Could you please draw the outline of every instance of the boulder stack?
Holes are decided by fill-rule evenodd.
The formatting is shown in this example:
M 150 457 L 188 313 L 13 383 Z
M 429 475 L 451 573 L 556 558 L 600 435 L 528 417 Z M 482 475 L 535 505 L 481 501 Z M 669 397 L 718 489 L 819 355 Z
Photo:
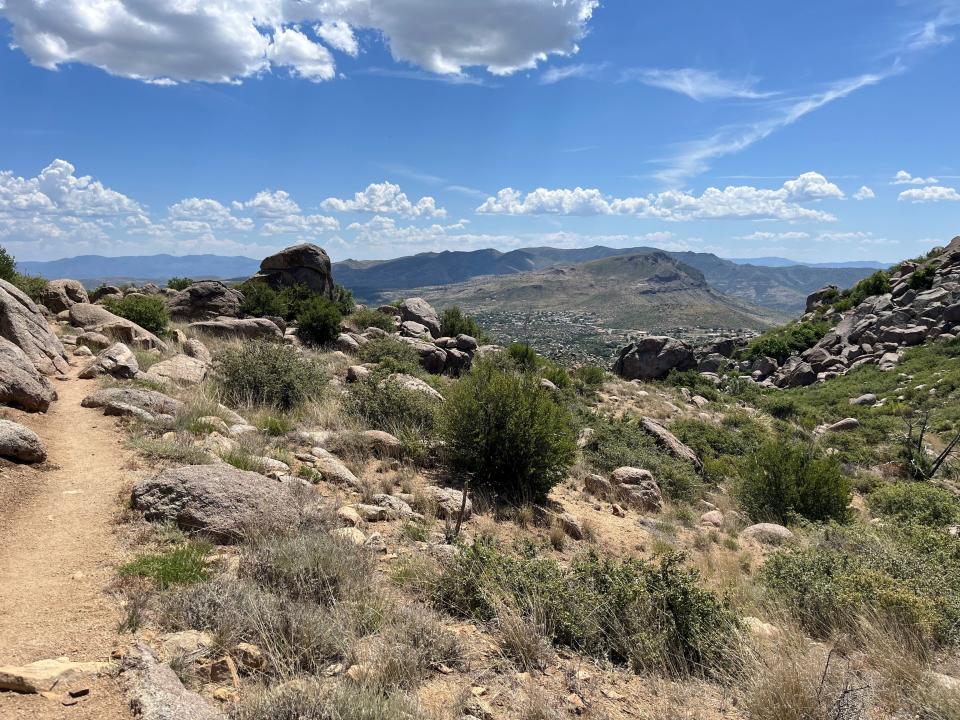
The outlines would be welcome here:
M 296 285 L 304 285 L 314 292 L 333 298 L 334 288 L 330 259 L 325 251 L 315 244 L 305 243 L 289 247 L 261 261 L 260 272 L 251 279 L 265 282 L 275 290 Z

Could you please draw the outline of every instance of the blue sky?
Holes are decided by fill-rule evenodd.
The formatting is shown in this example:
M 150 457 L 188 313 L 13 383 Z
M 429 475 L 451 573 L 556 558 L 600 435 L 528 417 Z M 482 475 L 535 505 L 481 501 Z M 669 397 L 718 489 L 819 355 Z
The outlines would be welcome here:
M 429 250 L 527 246 L 644 245 L 715 252 L 728 257 L 779 255 L 807 261 L 904 258 L 960 235 L 960 83 L 960 0 L 850 0 L 795 3 L 615 0 L 222 0 L 0 0 L 0 242 L 24 260 L 91 254 L 207 253 L 261 255 L 298 241 L 316 241 L 336 259 L 390 257 Z

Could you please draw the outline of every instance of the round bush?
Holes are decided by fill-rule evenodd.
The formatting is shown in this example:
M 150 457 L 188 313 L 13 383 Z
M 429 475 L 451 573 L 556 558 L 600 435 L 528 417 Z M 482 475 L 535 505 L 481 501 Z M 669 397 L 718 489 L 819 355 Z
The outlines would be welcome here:
M 302 355 L 290 346 L 259 341 L 247 343 L 228 350 L 222 354 L 217 370 L 217 381 L 225 402 L 231 405 L 266 405 L 282 410 L 290 409 L 321 393 L 326 383 L 326 377 L 319 363 Z
M 166 304 L 160 297 L 130 295 L 119 300 L 109 299 L 105 300 L 104 304 L 109 311 L 121 317 L 131 321 L 148 331 L 157 334 L 164 332 L 170 319 Z
M 891 518 L 901 522 L 913 522 L 932 527 L 943 527 L 960 521 L 960 500 L 953 492 L 922 482 L 900 482 L 882 486 L 871 492 L 868 498 L 869 506 L 875 514 Z
M 576 444 L 572 419 L 566 408 L 555 402 L 549 391 L 540 388 L 538 377 L 501 368 L 489 361 L 481 360 L 448 392 L 441 424 L 441 436 L 445 443 L 445 460 L 451 469 L 471 476 L 476 487 L 490 490 L 506 498 L 543 500 L 551 488 L 561 481 L 574 459 Z
M 339 334 L 342 317 L 340 310 L 334 303 L 320 296 L 316 296 L 302 303 L 297 318 L 297 334 L 301 341 L 311 345 L 318 346 L 329 344 L 335 340 Z
M 741 478 L 735 489 L 736 497 L 750 516 L 755 519 L 786 523 L 794 513 L 815 521 L 846 519 L 851 493 L 850 481 L 843 474 L 838 459 L 821 453 L 810 444 L 779 439 L 767 441 L 745 459 Z
M 187 288 L 195 282 L 192 278 L 184 277 L 171 277 L 167 283 L 167 287 L 174 290 L 181 291 Z
M 370 327 L 374 327 L 392 333 L 395 329 L 395 322 L 393 317 L 372 309 L 366 308 L 355 311 L 348 319 L 349 323 L 357 330 L 362 331 Z

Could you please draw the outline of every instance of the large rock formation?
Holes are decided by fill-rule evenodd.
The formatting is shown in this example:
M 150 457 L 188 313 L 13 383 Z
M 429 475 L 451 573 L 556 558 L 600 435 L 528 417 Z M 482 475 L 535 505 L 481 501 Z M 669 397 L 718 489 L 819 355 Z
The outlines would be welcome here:
M 402 321 L 417 323 L 425 327 L 429 332 L 432 337 L 437 338 L 441 336 L 441 324 L 436 310 L 422 298 L 416 297 L 404 300 L 399 307 Z M 417 335 L 420 333 L 411 333 Z
M 148 521 L 173 523 L 186 532 L 200 532 L 220 542 L 232 542 L 240 539 L 254 529 L 261 532 L 294 525 L 298 515 L 289 490 L 286 486 L 257 473 L 241 470 L 225 464 L 221 465 L 198 465 L 169 469 L 136 485 L 132 492 L 132 504 L 135 509 L 141 510 Z
M 672 370 L 689 370 L 698 366 L 692 347 L 681 341 L 667 336 L 649 336 L 632 343 L 621 349 L 613 367 L 614 372 L 627 380 L 638 379 L 656 379 L 664 377 Z
M 66 372 L 69 368 L 67 357 L 61 342 L 51 330 L 41 311 L 29 297 L 10 283 L 0 280 L 0 335 L 22 350 L 41 374 L 49 375 Z
M 85 288 L 79 281 L 70 279 L 59 279 L 48 282 L 41 295 L 40 302 L 54 313 L 59 313 L 77 303 L 89 303 L 90 301 Z
M 289 247 L 261 261 L 260 272 L 252 279 L 264 281 L 272 288 L 279 289 L 300 284 L 305 285 L 315 292 L 333 298 L 334 288 L 330 259 L 325 251 L 317 245 L 306 243 Z
M 233 317 L 239 314 L 243 296 L 241 292 L 235 289 L 228 287 L 220 281 L 208 280 L 194 283 L 178 293 L 169 301 L 169 310 L 172 319 L 188 321 L 193 320 L 208 320 L 223 316 Z
M 30 412 L 45 412 L 57 395 L 47 378 L 41 374 L 23 351 L 7 339 L 0 337 L 0 404 L 14 406 Z
M 71 324 L 86 331 L 101 333 L 127 344 L 146 349 L 158 348 L 162 351 L 166 351 L 166 344 L 156 336 L 135 323 L 112 313 L 104 307 L 92 304 L 77 303 L 69 308 L 69 316 Z

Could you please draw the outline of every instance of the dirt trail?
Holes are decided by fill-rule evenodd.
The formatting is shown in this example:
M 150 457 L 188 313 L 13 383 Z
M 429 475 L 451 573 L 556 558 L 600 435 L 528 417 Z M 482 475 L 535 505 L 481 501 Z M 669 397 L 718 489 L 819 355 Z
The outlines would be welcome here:
M 45 415 L 18 414 L 17 420 L 39 434 L 47 447 L 50 471 L 4 469 L 0 482 L 6 485 L 0 527 L 0 664 L 20 665 L 41 659 L 66 656 L 75 661 L 105 661 L 123 641 L 116 631 L 122 614 L 117 600 L 107 591 L 123 555 L 115 523 L 119 492 L 129 484 L 129 455 L 123 450 L 123 436 L 115 427 L 115 420 L 80 405 L 82 398 L 96 387 L 96 382 L 72 379 L 55 383 L 59 398 Z M 117 681 L 107 678 L 96 681 L 89 696 L 70 708 L 48 698 L 0 693 L 0 718 L 60 718 L 109 720 L 132 717 Z

